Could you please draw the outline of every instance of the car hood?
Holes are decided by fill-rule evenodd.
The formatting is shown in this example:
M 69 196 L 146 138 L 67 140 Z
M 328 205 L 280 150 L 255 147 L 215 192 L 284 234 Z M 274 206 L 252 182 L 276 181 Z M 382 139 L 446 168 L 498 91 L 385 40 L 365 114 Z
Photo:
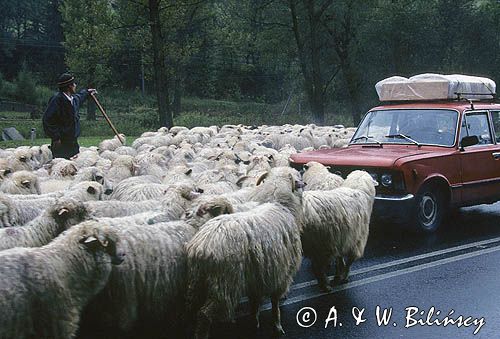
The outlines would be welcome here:
M 384 145 L 383 147 L 375 146 L 360 146 L 356 145 L 343 148 L 326 149 L 295 154 L 290 157 L 292 162 L 300 164 L 305 164 L 311 161 L 315 161 L 327 165 L 347 166 L 374 167 L 392 167 L 396 161 L 406 158 L 414 158 L 425 157 L 426 154 L 432 153 L 434 157 L 437 152 L 445 154 L 452 151 L 446 150 L 439 151 L 422 148 L 418 148 L 415 146 L 390 146 Z

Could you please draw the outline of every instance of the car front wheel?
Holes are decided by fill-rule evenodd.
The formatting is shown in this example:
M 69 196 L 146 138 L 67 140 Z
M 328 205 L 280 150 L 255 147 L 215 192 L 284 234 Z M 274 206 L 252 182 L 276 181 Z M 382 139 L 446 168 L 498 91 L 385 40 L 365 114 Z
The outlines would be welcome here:
M 437 187 L 430 185 L 425 185 L 416 196 L 415 226 L 418 231 L 429 233 L 435 232 L 439 228 L 443 221 L 446 208 L 446 201 L 444 192 Z

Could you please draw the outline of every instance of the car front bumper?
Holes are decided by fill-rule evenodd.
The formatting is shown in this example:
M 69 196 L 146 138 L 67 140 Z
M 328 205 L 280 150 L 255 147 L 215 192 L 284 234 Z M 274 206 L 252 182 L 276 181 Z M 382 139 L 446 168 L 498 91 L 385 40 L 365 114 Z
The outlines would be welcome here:
M 408 219 L 412 216 L 414 208 L 415 203 L 415 199 L 414 195 L 410 194 L 404 195 L 377 195 L 375 199 L 372 216 L 376 219 L 383 219 L 398 222 L 408 221 Z

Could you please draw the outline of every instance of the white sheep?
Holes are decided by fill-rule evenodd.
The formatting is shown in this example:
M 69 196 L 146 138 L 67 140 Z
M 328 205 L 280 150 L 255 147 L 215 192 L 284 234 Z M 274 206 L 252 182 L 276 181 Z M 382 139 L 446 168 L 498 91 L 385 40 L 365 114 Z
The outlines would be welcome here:
M 0 192 L 11 194 L 41 194 L 40 182 L 38 177 L 33 173 L 28 171 L 20 170 L 22 171 L 15 172 L 10 175 L 3 180 L 0 185 Z
M 106 150 L 113 151 L 119 147 L 125 145 L 126 143 L 126 138 L 124 134 L 119 134 L 119 136 L 120 136 L 122 141 L 121 142 L 117 135 L 116 137 L 115 135 L 112 139 L 107 139 L 100 142 L 98 148 L 100 153 Z
M 58 196 L 55 194 L 49 194 L 32 199 L 18 199 L 14 196 L 10 196 L 0 195 L 0 227 L 9 227 L 17 225 L 23 225 L 32 220 L 42 213 L 43 210 L 54 204 Z M 102 199 L 103 186 L 96 182 L 81 182 L 62 194 L 67 198 L 72 198 L 79 201 L 100 200 Z
M 94 222 L 86 222 L 71 228 L 47 245 L 37 248 L 14 248 L 0 252 L 0 324 L 0 338 L 29 338 L 33 337 L 50 338 L 73 338 L 77 331 L 81 313 L 85 305 L 104 288 L 109 278 L 113 265 L 120 264 L 125 257 L 115 229 L 98 225 Z
M 259 328 L 259 307 L 264 296 L 271 296 L 274 331 L 284 333 L 280 322 L 279 300 L 287 291 L 295 274 L 299 269 L 302 257 L 300 237 L 300 225 L 295 221 L 300 218 L 295 214 L 300 212 L 300 198 L 296 195 L 295 179 L 290 176 L 284 176 L 282 181 L 274 176 L 275 188 L 271 195 L 276 198 L 275 202 L 263 204 L 249 211 L 222 215 L 210 220 L 203 225 L 187 246 L 189 276 L 188 303 L 191 312 L 196 312 L 197 320 L 195 330 L 195 338 L 208 338 L 210 326 L 213 319 L 232 319 L 236 307 L 243 296 L 248 295 L 252 315 Z
M 317 162 L 311 161 L 305 165 L 306 170 L 302 176 L 303 181 L 306 185 L 304 190 L 331 190 L 340 187 L 344 181 L 342 177 L 338 175 L 334 174 L 329 171 L 330 167 L 329 167 Z
M 42 246 L 48 243 L 59 234 L 70 227 L 83 221 L 87 218 L 88 213 L 83 204 L 73 199 L 66 198 L 56 202 L 35 219 L 23 226 L 11 227 L 0 229 L 0 250 L 3 250 L 15 247 L 37 247 Z
M 369 226 L 375 194 L 375 187 L 376 183 L 367 172 L 355 170 L 349 174 L 341 187 L 327 191 L 305 191 L 302 198 L 303 206 L 304 229 L 302 236 L 304 255 L 311 259 L 313 272 L 318 280 L 319 286 L 322 291 L 330 291 L 331 287 L 328 284 L 326 273 L 333 257 L 336 259 L 336 271 L 333 283 L 339 283 L 347 281 L 350 267 L 353 262 L 363 256 L 369 232 Z

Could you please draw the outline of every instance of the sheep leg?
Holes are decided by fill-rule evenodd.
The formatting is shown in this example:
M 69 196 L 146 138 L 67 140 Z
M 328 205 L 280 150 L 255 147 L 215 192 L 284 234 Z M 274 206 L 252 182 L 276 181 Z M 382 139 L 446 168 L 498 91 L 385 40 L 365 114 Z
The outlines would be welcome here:
M 338 285 L 347 282 L 346 275 L 345 277 L 346 264 L 344 258 L 340 256 L 336 258 L 335 276 L 333 281 L 333 285 Z
M 282 327 L 281 323 L 281 319 L 279 305 L 279 301 L 282 295 L 282 293 L 276 293 L 271 296 L 272 308 L 272 315 L 274 327 L 275 334 L 278 336 L 280 335 L 284 335 L 285 333 Z
M 207 301 L 203 307 L 202 307 L 198 313 L 196 326 L 194 338 L 197 339 L 208 339 L 209 337 L 210 329 L 212 321 L 213 315 L 216 309 L 216 304 L 212 301 Z
M 317 258 L 313 258 L 311 259 L 312 263 L 312 269 L 315 276 L 318 282 L 319 287 L 321 291 L 327 293 L 332 291 L 332 289 L 329 285 L 328 283 L 328 279 L 326 273 L 328 266 L 328 264 L 324 264 L 326 260 Z
M 259 318 L 260 310 L 261 298 L 256 296 L 251 296 L 253 297 L 249 297 L 250 310 L 250 314 L 251 314 L 255 322 L 255 328 L 259 329 L 260 327 L 260 323 Z
M 348 281 L 349 271 L 350 273 L 350 268 L 352 264 L 357 258 L 356 256 L 351 255 L 350 254 L 345 262 L 345 264 L 343 270 L 340 276 L 341 281 L 342 283 L 346 283 Z

